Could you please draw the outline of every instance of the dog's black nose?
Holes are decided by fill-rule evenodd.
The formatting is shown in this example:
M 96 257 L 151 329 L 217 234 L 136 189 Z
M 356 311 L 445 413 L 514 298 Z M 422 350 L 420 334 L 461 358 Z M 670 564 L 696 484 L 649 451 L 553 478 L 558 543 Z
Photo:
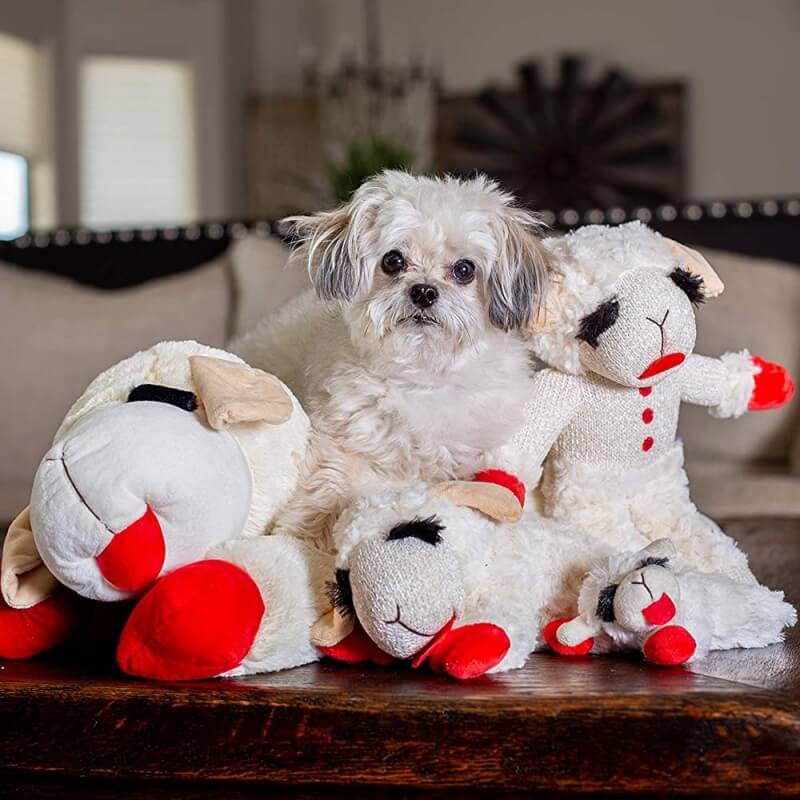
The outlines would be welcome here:
M 409 292 L 412 302 L 417 306 L 421 308 L 428 308 L 435 304 L 438 298 L 439 294 L 438 290 L 433 286 L 426 284 L 416 284 L 411 287 Z

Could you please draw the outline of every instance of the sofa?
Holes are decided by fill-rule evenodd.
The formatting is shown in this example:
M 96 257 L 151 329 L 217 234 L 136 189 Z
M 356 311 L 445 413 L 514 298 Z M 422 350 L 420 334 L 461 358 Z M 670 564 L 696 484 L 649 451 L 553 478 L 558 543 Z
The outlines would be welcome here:
M 180 228 L 109 231 L 63 230 L 36 234 L 0 244 L 0 375 L 0 522 L 11 519 L 27 502 L 33 472 L 64 412 L 95 374 L 128 354 L 165 338 L 192 338 L 220 347 L 310 284 L 303 267 L 287 268 L 289 249 L 268 220 L 194 225 Z M 690 204 L 680 207 L 595 210 L 579 216 L 576 211 L 546 212 L 555 228 L 565 229 L 579 222 L 618 222 L 639 217 L 671 237 L 700 248 L 719 272 L 728 290 L 698 313 L 698 351 L 712 354 L 744 347 L 785 364 L 800 378 L 800 201 L 770 200 L 759 202 Z M 694 497 L 701 510 L 722 520 L 762 516 L 800 516 L 800 401 L 783 409 L 734 421 L 713 420 L 703 409 L 686 407 L 680 421 Z
M 222 348 L 228 340 L 253 326 L 259 319 L 311 284 L 305 269 L 287 269 L 288 247 L 268 231 L 221 226 L 206 226 L 202 237 L 191 238 L 193 229 L 159 231 L 156 238 L 127 238 L 127 232 L 108 234 L 70 234 L 69 240 L 43 239 L 0 244 L 0 368 L 3 378 L 0 398 L 0 523 L 11 519 L 27 504 L 33 474 L 64 414 L 94 376 L 119 360 L 162 339 L 193 339 Z

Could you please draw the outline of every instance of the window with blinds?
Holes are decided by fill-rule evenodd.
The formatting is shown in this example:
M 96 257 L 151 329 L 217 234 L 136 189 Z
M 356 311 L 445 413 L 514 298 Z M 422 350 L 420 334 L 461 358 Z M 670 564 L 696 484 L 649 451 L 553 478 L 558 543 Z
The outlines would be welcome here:
M 21 39 L 0 33 L 0 132 L 0 238 L 12 238 L 25 232 L 29 225 L 29 192 L 28 161 L 37 157 L 41 148 L 41 143 L 37 128 L 37 83 L 39 79 L 40 59 L 38 48 L 33 44 Z
M 0 238 L 7 239 L 15 238 L 25 233 L 28 228 L 28 167 L 26 159 L 17 154 L 0 151 Z
M 79 138 L 80 142 L 80 204 L 82 224 L 93 227 L 145 224 L 171 224 L 194 220 L 197 215 L 197 191 L 193 73 L 191 66 L 181 61 L 100 56 L 84 58 L 80 68 Z
M 36 121 L 37 84 L 39 67 L 39 52 L 35 45 L 22 39 L 0 33 L 0 109 L 0 150 L 19 154 L 29 159 L 36 154 L 39 144 Z

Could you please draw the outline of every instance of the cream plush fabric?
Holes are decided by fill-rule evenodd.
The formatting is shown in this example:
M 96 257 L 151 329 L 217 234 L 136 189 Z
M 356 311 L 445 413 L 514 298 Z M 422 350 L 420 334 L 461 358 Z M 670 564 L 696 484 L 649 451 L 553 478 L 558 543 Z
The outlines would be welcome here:
M 753 353 L 783 364 L 796 379 L 800 376 L 800 266 L 705 249 L 704 253 L 725 284 L 725 292 L 697 311 L 697 351 L 712 353 L 748 348 Z M 687 463 L 691 469 L 695 462 L 732 462 L 742 466 L 773 463 L 776 472 L 784 470 L 791 446 L 800 433 L 800 402 L 795 402 L 766 414 L 747 414 L 734 424 L 710 418 L 702 408 L 686 407 L 682 413 L 679 432 L 685 443 Z M 798 484 L 798 513 L 800 513 L 800 484 Z
M 800 516 L 800 403 L 796 400 L 789 405 L 766 414 L 745 415 L 733 425 L 721 420 L 710 419 L 703 409 L 686 407 L 682 413 L 678 432 L 685 444 L 687 471 L 691 481 L 693 499 L 705 513 L 721 519 L 760 516 Z M 697 348 L 707 352 L 717 352 L 728 347 L 748 347 L 753 351 L 783 363 L 797 379 L 800 373 L 800 265 L 718 251 L 703 250 L 727 286 L 725 293 L 701 310 L 697 317 Z
M 244 569 L 257 585 L 262 596 L 266 610 L 251 648 L 238 666 L 229 672 L 227 676 L 243 675 L 286 669 L 319 660 L 320 653 L 311 641 L 310 634 L 313 624 L 331 609 L 326 590 L 334 569 L 334 557 L 289 536 L 274 535 L 231 540 L 212 550 L 207 557 L 226 560 Z
M 10 521 L 28 503 L 32 478 L 40 458 L 50 446 L 52 434 L 73 401 L 99 372 L 124 357 L 163 339 L 200 339 L 214 346 L 224 345 L 229 309 L 230 288 L 224 259 L 187 273 L 155 281 L 128 290 L 108 292 L 85 287 L 66 280 L 0 264 L 0 370 L 3 376 L 0 403 L 0 520 Z
M 660 540 L 643 549 L 628 545 L 618 552 L 591 534 L 544 519 L 528 510 L 518 522 L 496 523 L 472 509 L 455 505 L 422 483 L 400 490 L 391 490 L 361 499 L 340 518 L 334 534 L 338 545 L 337 568 L 348 570 L 354 611 L 363 629 L 382 650 L 398 658 L 407 658 L 422 650 L 455 614 L 454 629 L 474 622 L 490 622 L 503 628 L 510 640 L 510 650 L 493 671 L 503 671 L 523 666 L 530 652 L 543 647 L 542 628 L 553 619 L 580 614 L 570 625 L 580 631 L 572 646 L 594 635 L 594 652 L 641 649 L 646 638 L 660 626 L 648 624 L 641 613 L 654 599 L 638 580 L 646 559 L 660 557 L 664 560 L 648 566 L 648 584 L 669 591 L 677 613 L 668 623 L 686 625 L 697 643 L 696 659 L 713 649 L 756 647 L 783 640 L 783 629 L 796 621 L 795 610 L 783 600 L 783 594 L 755 584 L 738 582 L 717 574 L 704 574 L 674 555 L 674 546 L 667 540 Z M 434 520 L 439 527 L 439 541 L 432 543 L 415 538 L 392 539 L 387 534 L 397 526 L 416 520 Z M 617 619 L 614 624 L 597 620 L 598 594 L 610 584 L 621 584 L 614 605 Z

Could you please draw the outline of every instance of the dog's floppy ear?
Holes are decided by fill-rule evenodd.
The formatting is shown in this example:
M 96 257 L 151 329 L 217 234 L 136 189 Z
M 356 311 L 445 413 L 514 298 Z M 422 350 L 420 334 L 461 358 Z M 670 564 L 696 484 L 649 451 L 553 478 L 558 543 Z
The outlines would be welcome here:
M 349 204 L 333 210 L 306 216 L 288 217 L 281 222 L 300 242 L 300 252 L 307 259 L 308 269 L 318 296 L 326 300 L 349 300 L 355 295 L 358 287 L 358 266 L 359 256 L 350 215 Z
M 497 261 L 488 277 L 489 318 L 494 326 L 506 331 L 525 329 L 539 314 L 543 297 L 547 288 L 549 272 L 548 255 L 541 243 L 539 233 L 543 226 L 537 214 L 512 206 L 504 206 L 500 213 L 498 235 L 500 250 Z
M 281 221 L 282 227 L 296 237 L 300 245 L 300 251 L 306 258 L 309 271 L 318 297 L 327 300 L 350 300 L 362 289 L 369 277 L 369 267 L 362 252 L 361 238 L 377 205 L 387 196 L 379 175 L 361 185 L 349 202 L 331 211 L 320 212 L 312 215 L 288 217 Z

